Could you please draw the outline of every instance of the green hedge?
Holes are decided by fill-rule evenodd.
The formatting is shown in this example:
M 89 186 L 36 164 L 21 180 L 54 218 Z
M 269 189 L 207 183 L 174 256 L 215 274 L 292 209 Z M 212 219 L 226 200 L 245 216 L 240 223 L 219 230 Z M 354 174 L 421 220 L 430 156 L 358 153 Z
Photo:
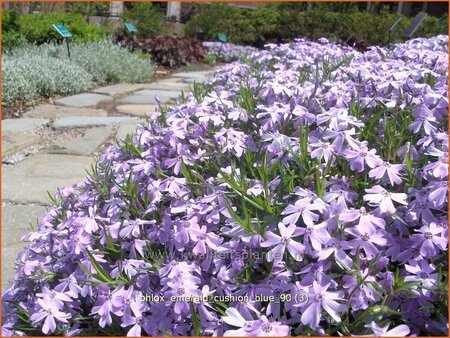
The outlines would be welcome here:
M 152 4 L 153 3 L 144 2 L 134 2 L 131 9 L 125 10 L 122 16 L 125 22 L 132 22 L 136 24 L 138 30 L 137 34 L 139 38 L 146 38 L 155 36 L 160 35 L 167 32 L 165 20 L 164 13 Z
M 53 27 L 53 23 L 62 23 L 74 34 L 70 41 L 78 42 L 99 41 L 110 32 L 104 28 L 94 25 L 88 24 L 80 14 L 74 13 L 55 12 L 47 14 L 31 14 L 19 15 L 13 11 L 4 10 L 2 13 L 2 45 L 5 50 L 22 44 L 25 42 L 40 44 L 57 41 L 62 38 Z
M 186 27 L 186 34 L 208 40 L 216 40 L 218 32 L 225 32 L 232 43 L 258 45 L 263 41 L 268 42 L 278 42 L 289 41 L 298 37 L 303 37 L 314 39 L 322 37 L 345 40 L 351 35 L 358 40 L 363 40 L 368 45 L 387 44 L 387 28 L 400 16 L 401 20 L 391 35 L 391 41 L 401 41 L 403 31 L 414 19 L 395 13 L 391 13 L 383 10 L 378 14 L 361 11 L 355 6 L 351 7 L 348 11 L 331 11 L 324 7 L 316 6 L 310 11 L 303 10 L 302 7 L 294 8 L 280 4 L 271 4 L 256 10 L 246 10 L 221 4 L 197 5 L 197 13 L 188 23 Z M 447 34 L 447 15 L 440 19 L 428 16 L 414 35 L 428 37 L 440 34 Z

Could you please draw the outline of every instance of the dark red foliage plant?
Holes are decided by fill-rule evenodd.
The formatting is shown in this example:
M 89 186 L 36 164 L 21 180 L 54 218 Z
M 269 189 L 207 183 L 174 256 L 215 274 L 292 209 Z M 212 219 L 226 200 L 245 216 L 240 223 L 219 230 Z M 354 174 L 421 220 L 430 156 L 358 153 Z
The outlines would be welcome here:
M 183 37 L 163 36 L 140 39 L 124 35 L 117 35 L 115 41 L 125 47 L 135 50 L 139 50 L 145 53 L 151 54 L 153 61 L 159 65 L 169 67 L 174 67 L 203 61 L 206 52 L 200 40 L 192 37 Z

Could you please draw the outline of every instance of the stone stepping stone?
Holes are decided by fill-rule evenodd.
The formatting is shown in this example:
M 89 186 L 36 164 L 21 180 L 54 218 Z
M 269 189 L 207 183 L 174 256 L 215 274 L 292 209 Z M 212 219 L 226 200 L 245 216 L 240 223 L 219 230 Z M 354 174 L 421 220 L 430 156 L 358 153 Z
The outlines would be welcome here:
M 40 136 L 36 135 L 32 133 L 18 133 L 4 132 L 2 135 L 2 158 L 5 158 L 11 155 L 38 143 L 41 139 Z
M 6 166 L 3 168 L 2 181 L 2 197 L 4 201 L 9 201 L 18 204 L 32 204 L 49 205 L 50 201 L 47 192 L 48 191 L 52 194 L 56 193 L 58 188 L 68 187 L 86 178 L 86 170 L 95 162 L 94 158 L 85 156 L 62 155 L 46 154 L 38 154 L 11 166 Z
M 125 123 L 120 125 L 116 133 L 116 134 L 115 138 L 118 140 L 125 140 L 128 134 L 132 134 L 136 131 L 138 126 L 135 124 Z
M 39 118 L 24 118 L 20 119 L 8 119 L 2 120 L 2 132 L 31 132 L 48 123 L 50 120 Z
M 13 280 L 16 272 L 16 263 L 17 257 L 19 253 L 24 247 L 24 243 L 14 243 L 16 244 L 2 246 L 2 267 L 1 271 L 2 285 L 2 293 L 6 291 Z
M 177 99 L 180 93 L 178 91 L 158 90 L 150 90 L 141 90 L 136 92 L 131 95 L 125 97 L 120 100 L 120 103 L 127 104 L 158 104 L 158 102 L 155 97 L 158 96 L 161 103 L 164 104 L 174 101 Z
M 115 108 L 118 113 L 126 115 L 129 115 L 141 117 L 145 117 L 150 115 L 154 112 L 158 110 L 158 105 L 145 104 L 139 105 L 128 104 L 124 105 L 120 105 Z
M 15 244 L 16 243 L 22 243 L 21 238 L 24 235 L 30 232 L 30 223 L 36 227 L 39 218 L 45 213 L 47 207 L 34 205 L 2 205 L 2 246 Z
M 122 83 L 120 84 L 116 84 L 99 88 L 96 89 L 92 91 L 94 93 L 103 94 L 111 96 L 119 96 L 124 95 L 137 90 L 148 88 L 150 88 L 150 84 L 134 84 Z
M 177 77 L 189 78 L 200 77 L 207 77 L 213 73 L 213 71 L 194 71 L 190 72 L 182 72 L 176 73 L 172 76 Z
M 108 115 L 107 111 L 101 109 L 87 108 L 81 108 L 61 106 L 45 104 L 46 105 L 40 105 L 25 113 L 24 116 L 26 117 L 43 118 L 54 119 L 59 117 L 70 116 L 106 116 Z
M 191 83 L 195 81 L 196 82 L 203 82 L 207 80 L 208 78 L 212 73 L 211 71 L 200 71 L 198 72 L 182 72 L 175 74 L 174 75 L 175 78 L 181 78 L 186 82 Z
M 172 91 L 176 91 L 180 92 L 183 90 L 185 93 L 190 91 L 189 85 L 188 83 L 171 81 L 159 81 L 161 82 L 156 82 L 149 85 L 149 89 L 165 90 Z
M 113 136 L 114 130 L 112 127 L 96 127 L 98 128 L 87 129 L 83 136 L 61 143 L 63 144 L 54 145 L 50 146 L 46 151 L 47 153 L 54 154 L 80 155 L 84 156 L 88 156 L 92 155 Z
M 125 121 L 131 122 L 136 121 L 137 124 L 138 119 L 133 117 L 125 117 L 121 116 L 109 117 L 96 117 L 74 116 L 64 117 L 56 119 L 53 124 L 53 128 L 57 130 L 62 129 L 87 128 L 91 127 L 106 126 L 117 126 L 121 123 Z
M 93 93 L 85 93 L 66 97 L 55 100 L 54 103 L 56 105 L 76 107 L 93 107 L 99 104 L 104 102 L 108 102 L 114 100 L 111 97 L 104 95 Z

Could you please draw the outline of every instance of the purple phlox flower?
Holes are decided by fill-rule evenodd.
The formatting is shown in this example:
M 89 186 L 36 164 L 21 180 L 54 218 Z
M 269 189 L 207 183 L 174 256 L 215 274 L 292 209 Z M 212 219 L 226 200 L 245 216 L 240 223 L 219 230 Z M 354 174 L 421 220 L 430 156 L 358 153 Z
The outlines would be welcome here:
M 286 325 L 282 325 L 281 322 L 270 322 L 266 316 L 262 315 L 255 323 L 253 329 L 254 329 L 252 333 L 255 336 L 274 336 L 278 337 L 287 336 L 290 334 L 290 327 Z
M 296 143 L 287 136 L 276 131 L 272 133 L 270 132 L 265 133 L 261 135 L 261 140 L 265 142 L 272 142 L 267 147 L 268 151 L 279 156 L 288 151 L 292 150 Z
M 438 284 L 438 273 L 433 273 L 437 268 L 432 264 L 428 263 L 426 259 L 423 259 L 418 262 L 414 260 L 409 262 L 409 264 L 405 264 L 405 270 L 411 274 L 414 274 L 405 277 L 405 281 L 416 281 L 420 282 L 423 287 L 428 288 L 437 288 Z M 422 293 L 426 296 L 428 296 L 431 294 L 431 290 L 426 289 L 422 289 Z
M 428 149 L 426 154 L 431 156 L 438 157 L 438 161 L 430 163 L 424 167 L 424 172 L 430 172 L 434 177 L 438 178 L 443 179 L 448 176 L 448 149 L 445 149 L 445 151 L 439 149 L 431 145 Z
M 368 283 L 378 283 L 375 277 L 369 274 L 369 269 L 365 268 L 360 271 L 360 277 L 366 282 L 361 284 L 360 284 L 355 276 L 351 275 L 344 275 L 341 280 L 344 282 L 343 287 L 346 291 L 347 294 L 352 294 L 350 301 L 352 305 L 352 310 L 357 311 L 362 309 L 366 309 L 369 305 L 371 303 L 378 301 L 381 297 L 373 288 L 368 286 Z
M 404 159 L 403 164 L 405 164 L 405 161 L 409 153 L 410 154 L 413 161 L 417 161 L 420 157 L 420 156 L 417 150 L 410 142 L 406 142 L 404 145 L 399 148 L 397 152 L 397 156 L 405 158 Z
M 420 247 L 420 254 L 427 258 L 432 258 L 436 256 L 440 250 L 444 251 L 446 248 L 448 243 L 448 239 L 443 237 L 439 236 L 443 230 L 442 226 L 437 225 L 437 224 L 433 222 L 428 225 L 425 225 L 420 228 L 415 230 L 418 234 L 411 235 L 411 240 L 413 240 L 413 247 Z
M 69 247 L 72 252 L 77 255 L 78 255 L 88 249 L 91 249 L 91 236 L 82 229 L 79 229 L 78 231 L 71 236 L 71 242 L 69 243 Z
M 214 307 L 209 304 L 208 301 L 208 297 L 215 293 L 216 290 L 210 290 L 210 288 L 208 285 L 204 285 L 201 290 L 200 298 L 199 299 L 199 303 L 197 304 L 197 308 L 201 322 L 205 324 L 208 322 L 216 320 L 216 316 Z
M 292 111 L 292 115 L 296 116 L 294 119 L 295 123 L 296 121 L 296 126 L 305 123 L 309 125 L 310 125 L 315 122 L 316 118 L 316 116 L 308 111 L 308 109 L 300 105 L 296 105 L 294 109 Z
M 378 326 L 375 322 L 371 322 L 370 326 L 374 334 L 374 336 L 378 337 L 385 336 L 398 337 L 402 337 L 407 336 L 410 332 L 410 330 L 408 326 L 404 324 L 402 324 L 393 328 L 389 330 L 388 331 L 389 325 L 389 324 L 382 327 Z
M 340 127 L 344 127 L 346 126 L 346 122 L 348 122 L 348 109 L 346 108 L 332 108 L 328 111 L 317 115 L 316 123 L 319 125 L 323 124 L 328 121 L 328 127 L 332 130 L 336 131 L 340 129 Z
M 195 216 L 187 220 L 181 220 L 176 223 L 176 232 L 173 239 L 183 247 L 190 242 L 188 240 L 196 241 L 197 237 L 195 230 L 200 230 L 198 223 L 198 217 Z
M 134 277 L 136 275 L 141 272 L 146 272 L 146 270 L 152 266 L 150 264 L 145 262 L 141 260 L 131 259 L 124 259 L 122 263 L 110 272 L 111 277 L 116 278 L 123 272 L 130 278 Z
M 312 202 L 310 198 L 303 198 L 296 201 L 294 205 L 290 204 L 282 211 L 281 215 L 289 215 L 284 217 L 282 221 L 284 224 L 289 225 L 296 224 L 301 215 L 303 222 L 307 225 L 311 226 L 319 220 L 319 216 L 311 211 L 320 210 L 320 207 L 316 204 Z
M 433 206 L 436 208 L 441 208 L 446 204 L 448 189 L 448 185 L 447 181 L 443 180 L 444 181 L 435 182 L 431 182 L 427 185 L 428 195 L 428 200 L 431 204 Z
M 218 93 L 215 91 L 211 91 L 203 100 L 203 104 L 201 105 L 207 105 L 216 104 L 221 106 L 225 106 L 230 109 L 234 107 L 234 105 L 232 101 L 227 99 L 229 99 L 229 93 L 225 91 L 222 91 Z
M 232 150 L 235 152 L 236 156 L 241 157 L 246 148 L 245 141 L 246 143 L 247 138 L 246 134 L 242 132 L 232 129 L 228 129 L 222 128 L 219 132 L 214 135 L 215 140 L 222 146 L 222 154 Z
M 432 124 L 436 122 L 436 118 L 431 111 L 426 105 L 422 104 L 413 109 L 412 114 L 415 119 L 409 126 L 409 130 L 417 134 L 422 127 L 424 131 L 428 136 L 433 132 L 437 132 L 437 128 Z
M 264 188 L 262 183 L 258 183 L 260 182 L 258 181 L 251 183 L 250 181 L 251 187 L 247 189 L 247 194 L 249 195 L 258 196 L 264 193 Z
M 186 315 L 190 312 L 189 305 L 187 301 L 187 297 L 191 296 L 195 296 L 197 297 L 201 296 L 201 291 L 198 289 L 197 280 L 186 278 L 188 274 L 184 274 L 173 280 L 168 280 L 165 287 L 163 287 L 162 292 L 164 292 L 164 298 L 173 301 L 174 312 L 179 315 Z
M 199 229 L 192 228 L 192 231 L 194 235 L 193 241 L 197 243 L 196 244 L 193 249 L 193 252 L 198 255 L 203 255 L 207 253 L 207 247 L 214 250 L 218 248 L 222 241 L 222 238 L 221 238 L 212 232 L 207 232 L 207 226 L 203 226 Z
M 99 323 L 100 327 L 110 326 L 112 324 L 112 320 L 111 313 L 120 314 L 123 306 L 123 296 L 122 292 L 123 286 L 117 287 L 112 293 L 108 286 L 102 284 L 98 288 L 98 295 L 97 300 L 94 306 L 91 311 L 92 316 L 96 314 L 100 316 Z
M 134 219 L 136 220 L 125 220 L 119 233 L 120 238 L 127 238 L 132 237 L 139 238 L 141 235 L 143 230 L 146 226 L 157 223 L 153 220 L 150 221 L 138 219 Z
M 224 336 L 255 336 L 254 331 L 258 329 L 258 325 L 257 325 L 255 320 L 251 319 L 247 319 L 242 316 L 236 308 L 230 307 L 225 310 L 227 316 L 222 316 L 222 320 L 227 324 L 234 327 L 240 328 L 236 330 L 229 330 L 224 332 Z
M 130 306 L 132 313 L 127 314 L 122 317 L 121 327 L 127 327 L 133 325 L 131 329 L 127 332 L 127 336 L 134 337 L 141 336 L 143 326 L 145 331 L 145 327 L 150 324 L 148 318 L 144 317 L 142 312 L 146 311 L 146 306 L 140 301 L 134 301 Z
M 57 285 L 54 289 L 54 290 L 59 292 L 63 292 L 72 298 L 78 298 L 78 295 L 81 293 L 82 289 L 78 284 L 78 281 L 73 272 L 72 274 L 64 278 L 59 280 L 61 283 Z
M 256 118 L 262 120 L 262 130 L 277 130 L 276 125 L 285 120 L 287 116 L 290 111 L 289 105 L 280 103 L 277 103 L 271 106 L 261 105 L 257 107 L 261 112 L 256 114 Z
M 393 186 L 396 184 L 402 184 L 402 180 L 399 174 L 399 172 L 403 169 L 404 165 L 402 164 L 391 164 L 387 162 L 384 162 L 375 168 L 369 171 L 369 177 L 377 179 L 381 179 L 387 176 L 389 179 L 390 184 Z
M 370 231 L 368 230 L 374 231 L 378 228 L 384 229 L 386 224 L 384 219 L 375 216 L 367 212 L 366 207 L 362 207 L 359 209 L 350 209 L 345 211 L 339 216 L 339 220 L 346 224 L 351 223 L 359 219 L 357 225 L 357 229 L 361 232 Z
M 328 142 L 322 142 L 319 140 L 316 142 L 310 143 L 310 146 L 315 149 L 311 151 L 310 156 L 312 158 L 317 158 L 318 160 L 322 160 L 322 157 L 325 161 L 327 164 L 329 160 L 335 151 L 335 146 L 331 144 Z
M 322 285 L 315 281 L 309 289 L 308 301 L 302 311 L 301 322 L 305 325 L 307 325 L 314 329 L 318 328 L 321 317 L 321 309 L 323 308 L 336 322 L 340 322 L 341 320 L 339 313 L 348 310 L 345 305 L 338 303 L 338 301 L 342 300 L 342 292 L 337 292 L 327 291 L 330 285 L 331 284 L 326 284 Z
M 353 261 L 347 254 L 344 250 L 349 250 L 353 247 L 346 242 L 347 241 L 340 240 L 336 238 L 332 238 L 327 244 L 326 242 L 326 247 L 316 253 L 317 256 L 320 261 L 324 260 L 333 254 L 336 260 L 339 264 L 344 266 L 345 269 L 349 269 L 353 266 Z
M 247 122 L 248 120 L 248 115 L 247 111 L 242 108 L 238 107 L 234 107 L 229 111 L 228 116 L 229 118 L 234 121 L 240 120 L 244 122 Z
M 184 178 L 180 178 L 172 176 L 170 176 L 161 183 L 160 187 L 160 191 L 168 192 L 170 196 L 177 197 L 183 197 L 187 192 L 185 189 L 186 183 L 186 179 Z
M 48 306 L 54 307 L 60 310 L 64 307 L 64 302 L 71 302 L 72 300 L 68 293 L 63 292 L 59 292 L 55 290 L 51 290 L 44 286 L 41 293 L 36 293 L 36 296 L 42 298 L 43 302 L 50 305 Z
M 37 312 L 33 313 L 30 317 L 30 322 L 31 320 L 33 326 L 35 326 L 44 319 L 44 322 L 42 327 L 42 331 L 44 334 L 53 333 L 56 329 L 56 323 L 55 319 L 63 323 L 68 323 L 68 319 L 70 319 L 71 315 L 63 312 L 53 303 L 40 298 L 36 301 L 41 309 Z
M 193 156 L 192 155 L 187 147 L 181 144 L 178 144 L 176 154 L 177 154 L 175 158 L 169 158 L 164 161 L 164 166 L 166 169 L 173 168 L 173 172 L 175 175 L 179 175 L 181 171 L 182 163 L 189 165 L 193 164 L 192 160 Z
M 294 192 L 294 194 L 301 197 L 302 198 L 307 199 L 314 205 L 318 208 L 317 210 L 322 213 L 324 209 L 328 206 L 324 201 L 317 196 L 317 194 L 312 191 L 308 189 L 304 189 L 299 187 L 295 187 Z
M 349 162 L 351 170 L 359 172 L 363 172 L 366 165 L 370 168 L 374 168 L 381 163 L 382 163 L 382 159 L 376 154 L 376 150 L 374 149 L 369 150 L 366 143 L 360 143 L 362 144 L 358 147 L 350 145 L 354 149 L 348 148 L 342 153 Z
M 134 164 L 136 165 L 134 165 L 132 170 L 134 175 L 133 181 L 136 181 L 144 176 L 154 173 L 155 169 L 155 165 L 154 162 L 145 160 L 145 159 L 137 159 L 133 160 Z
M 342 184 L 338 183 L 339 184 L 334 184 L 330 187 L 329 191 L 325 194 L 323 198 L 325 202 L 329 203 L 333 200 L 337 200 L 337 203 L 342 207 L 348 208 L 347 202 L 348 203 L 352 203 L 353 200 L 357 197 L 357 193 L 351 190 L 343 183 Z
M 191 200 L 181 200 L 172 202 L 170 209 L 170 212 L 173 214 L 186 213 L 186 215 L 189 215 L 193 213 L 196 208 L 197 210 L 197 206 L 193 199 L 189 199 Z
M 370 228 L 360 231 L 359 228 L 348 228 L 344 230 L 356 238 L 348 242 L 353 248 L 351 253 L 355 255 L 358 249 L 362 249 L 365 253 L 367 258 L 372 258 L 376 256 L 379 251 L 376 245 L 380 246 L 382 247 L 386 245 L 387 241 L 384 231 L 378 231 Z
M 331 237 L 327 229 L 327 225 L 326 221 L 321 223 L 316 225 L 315 224 L 311 225 L 307 225 L 306 229 L 301 228 L 301 230 L 297 230 L 297 234 L 302 234 L 303 232 L 304 238 L 304 243 L 306 251 L 310 251 L 309 241 L 314 251 L 319 251 L 322 249 L 322 245 L 326 244 L 331 238 Z
M 369 189 L 364 190 L 368 193 L 363 197 L 364 201 L 367 201 L 373 205 L 379 206 L 381 212 L 388 212 L 393 215 L 396 211 L 396 210 L 392 201 L 405 205 L 407 204 L 406 199 L 407 195 L 403 193 L 392 193 L 388 191 L 381 186 L 377 185 Z
M 202 203 L 198 210 L 198 215 L 204 215 L 206 222 L 214 224 L 218 224 L 220 221 L 220 214 L 227 218 L 231 218 L 228 212 L 226 203 L 223 196 L 218 192 L 213 194 L 204 196 L 201 200 Z
M 343 148 L 344 142 L 345 141 L 353 148 L 358 148 L 358 143 L 360 143 L 351 136 L 356 134 L 355 128 L 352 128 L 348 130 L 344 129 L 345 130 L 326 130 L 324 135 L 323 138 L 327 141 L 331 139 L 334 139 L 332 144 L 334 148 L 337 153 L 341 153 Z
M 107 219 L 99 217 L 96 214 L 97 207 L 95 206 L 93 207 L 89 207 L 88 210 L 89 217 L 85 218 L 83 223 L 82 223 L 84 226 L 84 230 L 89 234 L 91 234 L 99 229 L 98 225 L 97 220 L 107 221 Z
M 256 294 L 266 296 L 274 296 L 276 301 L 274 302 L 270 302 L 267 308 L 266 313 L 267 317 L 271 315 L 275 318 L 280 318 L 282 307 L 289 311 L 286 306 L 285 302 L 279 302 L 281 294 L 290 294 L 293 284 L 286 282 L 282 281 L 279 279 L 271 280 L 269 285 L 264 284 L 257 286 L 255 292 Z
M 163 267 L 159 269 L 159 275 L 162 277 L 167 277 L 170 279 L 172 279 L 181 275 L 182 273 L 192 275 L 190 274 L 195 272 L 199 273 L 198 268 L 193 264 L 189 264 L 183 261 L 179 261 L 174 259 L 175 260 L 172 260 Z
M 261 247 L 269 247 L 276 246 L 268 252 L 267 257 L 267 261 L 281 261 L 285 252 L 286 248 L 294 259 L 297 261 L 301 261 L 303 259 L 302 255 L 305 249 L 303 245 L 291 239 L 296 236 L 295 232 L 298 229 L 295 224 L 291 224 L 291 225 L 287 227 L 282 223 L 278 223 L 278 228 L 281 236 L 277 235 L 270 231 L 267 231 L 264 235 L 266 240 L 261 243 Z
M 408 206 L 409 211 L 415 215 L 414 219 L 417 221 L 421 220 L 423 224 L 429 224 L 432 222 L 436 222 L 437 220 L 433 213 L 432 209 L 440 210 L 440 208 L 433 207 L 432 203 L 428 199 L 428 191 L 425 189 L 423 189 L 419 192 L 414 194 L 416 199 L 412 201 Z
M 332 262 L 319 261 L 316 263 L 311 262 L 307 265 L 297 273 L 294 274 L 298 275 L 302 275 L 300 285 L 307 287 L 311 286 L 315 280 L 321 284 L 330 284 L 333 288 L 337 286 L 337 283 L 330 278 L 326 273 L 332 265 Z

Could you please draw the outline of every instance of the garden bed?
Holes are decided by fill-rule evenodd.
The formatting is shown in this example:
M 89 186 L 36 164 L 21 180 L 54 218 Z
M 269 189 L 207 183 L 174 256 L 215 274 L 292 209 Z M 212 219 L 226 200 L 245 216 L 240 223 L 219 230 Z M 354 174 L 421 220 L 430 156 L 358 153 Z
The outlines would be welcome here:
M 24 237 L 31 243 L 19 256 L 15 280 L 3 297 L 3 335 L 191 335 L 195 336 L 322 335 L 448 335 L 448 225 L 447 221 L 448 133 L 448 36 L 440 36 L 397 45 L 391 50 L 375 46 L 364 53 L 320 39 L 318 43 L 300 39 L 289 45 L 270 45 L 266 50 L 250 53 L 245 61 L 225 65 L 205 86 L 195 85 L 192 94 L 177 106 L 164 108 L 122 143 L 104 149 L 87 180 L 60 190 L 36 231 Z

